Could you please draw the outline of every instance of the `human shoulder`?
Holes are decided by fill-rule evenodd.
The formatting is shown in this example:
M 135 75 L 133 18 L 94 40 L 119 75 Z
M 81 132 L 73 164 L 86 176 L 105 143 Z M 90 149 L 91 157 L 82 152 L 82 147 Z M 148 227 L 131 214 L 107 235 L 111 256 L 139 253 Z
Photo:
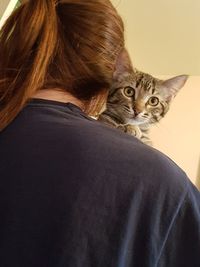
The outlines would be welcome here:
M 36 102 L 31 114 L 31 127 L 45 130 L 45 135 L 48 136 L 49 140 L 55 140 L 52 144 L 57 146 L 60 144 L 62 148 L 68 149 L 69 145 L 69 140 L 73 145 L 74 149 L 80 147 L 89 154 L 92 154 L 95 162 L 97 157 L 101 159 L 102 164 L 110 164 L 113 168 L 120 169 L 123 174 L 130 177 L 143 177 L 142 180 L 148 183 L 153 183 L 157 184 L 161 181 L 168 184 L 175 183 L 176 188 L 178 181 L 184 184 L 184 180 L 185 174 L 172 161 L 160 152 L 144 144 L 135 138 L 117 129 L 112 128 L 91 118 L 73 106 L 66 106 L 58 107 L 49 104 L 44 107 L 41 103 L 37 104 L 37 111 L 36 108 Z
M 93 121 L 88 121 L 83 130 L 87 133 L 89 137 L 88 142 L 91 144 L 95 144 L 96 149 L 104 150 L 107 155 L 106 158 L 115 159 L 116 162 L 121 162 L 120 166 L 124 168 L 128 174 L 132 171 L 133 176 L 142 176 L 143 181 L 150 183 L 160 184 L 161 182 L 163 186 L 171 186 L 177 189 L 181 187 L 185 188 L 187 184 L 188 179 L 184 171 L 174 162 L 167 156 L 158 150 L 144 144 L 140 141 L 134 137 L 127 134 L 117 129 L 112 128 L 99 122 Z
M 157 260 L 157 266 L 187 266 L 200 267 L 200 259 L 199 255 L 200 247 L 200 193 L 196 187 L 189 181 L 188 182 L 186 191 L 178 205 L 172 217 L 171 222 L 165 236 L 161 250 L 159 256 Z

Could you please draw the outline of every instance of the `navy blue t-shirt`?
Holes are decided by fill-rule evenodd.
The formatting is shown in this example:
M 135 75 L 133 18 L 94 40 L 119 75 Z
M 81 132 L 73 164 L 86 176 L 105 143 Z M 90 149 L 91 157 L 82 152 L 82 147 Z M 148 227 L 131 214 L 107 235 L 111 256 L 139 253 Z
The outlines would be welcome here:
M 0 267 L 200 267 L 200 194 L 188 179 L 182 170 L 163 154 L 152 148 L 145 145 L 133 137 L 111 128 L 90 118 L 76 106 L 70 103 L 62 103 L 48 100 L 34 99 L 24 108 L 13 122 L 4 130 L 0 134 Z

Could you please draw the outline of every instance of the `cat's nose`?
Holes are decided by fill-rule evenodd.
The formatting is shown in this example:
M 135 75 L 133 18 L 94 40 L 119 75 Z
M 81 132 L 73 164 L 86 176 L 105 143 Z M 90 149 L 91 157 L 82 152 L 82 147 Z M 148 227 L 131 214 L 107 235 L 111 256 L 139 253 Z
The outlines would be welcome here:
M 136 117 L 140 112 L 139 110 L 134 109 L 134 113 Z

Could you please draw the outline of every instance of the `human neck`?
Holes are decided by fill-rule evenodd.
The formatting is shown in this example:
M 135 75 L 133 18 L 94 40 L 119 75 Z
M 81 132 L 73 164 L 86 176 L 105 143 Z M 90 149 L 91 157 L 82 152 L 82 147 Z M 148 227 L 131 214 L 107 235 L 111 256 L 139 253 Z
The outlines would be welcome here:
M 83 110 L 84 110 L 84 103 L 78 99 L 68 92 L 62 90 L 57 88 L 52 88 L 54 89 L 45 89 L 37 91 L 33 96 L 33 98 L 37 98 L 41 99 L 52 100 L 60 102 L 65 103 L 69 102 L 79 107 Z

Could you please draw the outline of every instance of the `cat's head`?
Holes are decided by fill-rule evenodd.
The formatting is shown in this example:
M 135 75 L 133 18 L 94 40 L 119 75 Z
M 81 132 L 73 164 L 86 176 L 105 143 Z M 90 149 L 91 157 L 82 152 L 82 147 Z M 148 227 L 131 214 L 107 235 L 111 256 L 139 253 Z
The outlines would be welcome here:
M 161 80 L 154 77 L 148 74 L 138 71 L 132 67 L 130 59 L 126 50 L 120 56 L 116 65 L 116 70 L 114 74 L 113 85 L 109 93 L 107 104 L 107 108 L 119 118 L 120 118 L 123 123 L 144 124 L 151 124 L 159 121 L 165 115 L 169 108 L 170 103 L 177 93 L 183 86 L 188 79 L 188 75 L 182 75 L 178 76 L 165 80 Z

